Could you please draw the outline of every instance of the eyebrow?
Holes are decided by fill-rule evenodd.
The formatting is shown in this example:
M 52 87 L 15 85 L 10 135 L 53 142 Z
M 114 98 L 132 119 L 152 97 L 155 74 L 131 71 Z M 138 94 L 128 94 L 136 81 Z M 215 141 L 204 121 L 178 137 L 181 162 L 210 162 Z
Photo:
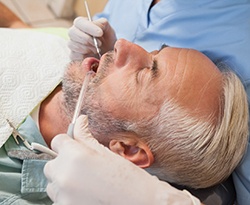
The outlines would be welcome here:
M 167 47 L 170 47 L 164 43 L 163 43 L 160 48 L 159 51 L 159 52 L 163 49 Z
M 152 78 L 158 77 L 157 76 L 158 72 L 158 64 L 157 60 L 154 59 L 153 62 L 152 69 L 151 67 L 152 74 Z
M 152 73 L 152 78 L 153 78 L 157 77 L 159 69 L 158 68 L 158 61 L 154 59 L 153 61 L 153 65 L 151 69 Z M 159 52 L 165 48 L 168 47 L 170 47 L 164 43 L 163 43 L 158 51 Z
M 156 78 L 158 74 L 159 69 L 158 68 L 158 62 L 155 58 L 153 61 L 152 69 L 151 67 L 152 74 L 152 78 Z M 170 47 L 164 43 L 163 43 L 158 51 L 159 52 L 165 48 L 168 47 Z

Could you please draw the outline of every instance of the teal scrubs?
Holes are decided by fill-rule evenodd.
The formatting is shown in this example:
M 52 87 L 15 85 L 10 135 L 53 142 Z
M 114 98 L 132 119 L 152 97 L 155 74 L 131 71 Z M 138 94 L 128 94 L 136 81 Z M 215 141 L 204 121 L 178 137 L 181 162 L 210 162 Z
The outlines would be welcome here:
M 0 149 L 0 205 L 18 205 L 41 204 L 48 205 L 52 204 L 46 193 L 46 189 L 47 181 L 43 173 L 43 168 L 45 164 L 50 158 L 48 155 L 28 150 L 20 141 L 20 145 L 17 145 L 12 135 Z M 28 117 L 20 127 L 19 130 L 20 134 L 26 138 L 30 142 L 35 142 L 47 146 L 43 139 L 35 123 L 31 117 Z

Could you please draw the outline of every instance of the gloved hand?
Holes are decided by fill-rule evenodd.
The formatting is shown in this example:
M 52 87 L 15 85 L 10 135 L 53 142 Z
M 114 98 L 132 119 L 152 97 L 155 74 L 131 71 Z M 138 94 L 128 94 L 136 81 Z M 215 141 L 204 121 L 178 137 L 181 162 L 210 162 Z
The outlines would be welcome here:
M 87 57 L 93 56 L 97 57 L 97 53 L 96 49 L 94 45 L 93 37 L 96 37 L 98 43 L 98 47 L 100 48 L 102 54 L 106 53 L 108 51 L 113 49 L 116 40 L 116 36 L 114 31 L 113 29 L 105 18 L 101 18 L 95 21 L 90 22 L 87 18 L 83 17 L 78 17 L 74 20 L 73 25 L 69 30 L 69 34 L 70 40 L 68 45 L 71 51 L 71 52 L 70 56 L 71 60 L 81 60 Z
M 179 204 L 186 205 L 196 205 L 201 204 L 199 200 L 186 191 L 181 191 L 174 188 L 167 183 L 161 181 L 157 178 L 149 174 L 144 170 L 138 167 L 129 161 L 112 152 L 102 145 L 101 145 L 92 137 L 87 128 L 87 118 L 81 115 L 76 122 L 74 131 L 75 141 L 64 134 L 55 137 L 52 142 L 52 148 L 59 154 L 56 158 L 48 162 L 44 168 L 44 172 L 49 182 L 47 189 L 47 193 L 54 203 L 58 205 L 80 205 L 84 204 L 89 205 L 107 204 L 114 205 L 125 205 L 129 204 L 146 205 L 164 205 L 168 204 L 175 205 Z

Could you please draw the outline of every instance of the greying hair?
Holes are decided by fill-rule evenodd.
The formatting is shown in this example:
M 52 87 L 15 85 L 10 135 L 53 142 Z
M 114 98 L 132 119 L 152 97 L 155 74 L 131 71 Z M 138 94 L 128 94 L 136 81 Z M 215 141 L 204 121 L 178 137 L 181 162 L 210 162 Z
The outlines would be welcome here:
M 248 110 L 246 94 L 243 85 L 237 76 L 231 71 L 222 71 L 223 79 L 223 90 L 220 101 L 220 116 L 214 116 L 212 115 L 205 120 L 191 115 L 189 111 L 179 106 L 173 101 L 166 101 L 161 108 L 157 116 L 147 122 L 143 121 L 130 124 L 128 129 L 137 133 L 150 147 L 155 157 L 155 161 L 151 167 L 146 170 L 152 174 L 166 181 L 195 188 L 205 188 L 216 184 L 226 179 L 231 174 L 242 158 L 244 154 L 248 140 Z M 217 117 L 215 121 L 213 117 Z

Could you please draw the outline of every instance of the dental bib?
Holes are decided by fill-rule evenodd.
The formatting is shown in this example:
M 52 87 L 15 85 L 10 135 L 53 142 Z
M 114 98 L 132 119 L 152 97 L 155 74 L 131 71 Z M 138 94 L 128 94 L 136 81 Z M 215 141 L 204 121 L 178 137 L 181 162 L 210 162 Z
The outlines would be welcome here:
M 7 118 L 17 128 L 23 121 L 33 110 L 40 103 L 48 96 L 61 81 L 63 74 L 65 68 L 70 61 L 69 56 L 69 51 L 66 40 L 60 37 L 53 35 L 36 31 L 31 29 L 8 29 L 0 28 L 0 43 L 1 47 L 0 52 L 0 148 L 3 145 L 12 133 L 12 129 L 8 123 Z

